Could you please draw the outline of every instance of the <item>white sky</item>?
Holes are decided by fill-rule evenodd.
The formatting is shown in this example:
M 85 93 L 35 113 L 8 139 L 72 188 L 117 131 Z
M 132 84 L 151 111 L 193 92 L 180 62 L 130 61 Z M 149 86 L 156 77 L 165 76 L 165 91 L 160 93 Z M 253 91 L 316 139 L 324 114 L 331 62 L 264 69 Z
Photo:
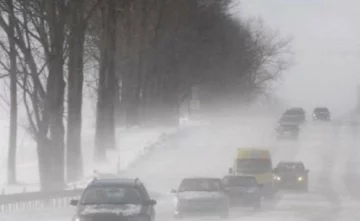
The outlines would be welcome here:
M 348 112 L 355 106 L 356 92 L 356 87 L 360 82 L 360 25 L 359 0 L 242 0 L 235 0 L 240 2 L 239 7 L 234 9 L 239 16 L 261 16 L 267 25 L 280 31 L 283 36 L 292 36 L 294 39 L 292 43 L 293 51 L 295 54 L 295 64 L 284 76 L 283 83 L 277 92 L 292 105 L 303 106 L 310 112 L 315 105 L 326 105 L 333 109 L 335 115 L 339 115 Z

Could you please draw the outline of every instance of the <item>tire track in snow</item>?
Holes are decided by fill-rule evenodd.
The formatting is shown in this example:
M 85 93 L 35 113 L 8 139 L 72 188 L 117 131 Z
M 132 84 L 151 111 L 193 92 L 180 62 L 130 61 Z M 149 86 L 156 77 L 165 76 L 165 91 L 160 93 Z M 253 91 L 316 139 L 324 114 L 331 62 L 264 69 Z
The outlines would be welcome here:
M 323 150 L 324 152 L 322 158 L 322 171 L 320 175 L 317 180 L 317 185 L 316 192 L 319 192 L 330 204 L 328 208 L 320 211 L 315 212 L 319 212 L 308 220 L 315 221 L 333 221 L 338 220 L 338 217 L 342 209 L 341 200 L 338 195 L 335 189 L 334 189 L 332 177 L 333 176 L 336 153 L 336 148 L 338 147 L 338 143 L 339 135 L 342 129 L 341 125 L 333 125 L 331 133 L 331 137 L 329 141 L 324 143 Z

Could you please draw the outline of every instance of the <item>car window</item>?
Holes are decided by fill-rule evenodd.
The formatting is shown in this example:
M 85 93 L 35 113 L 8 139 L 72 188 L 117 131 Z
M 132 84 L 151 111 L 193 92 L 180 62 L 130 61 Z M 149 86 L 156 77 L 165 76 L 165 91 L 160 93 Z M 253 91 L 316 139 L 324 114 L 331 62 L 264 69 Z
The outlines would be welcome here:
M 142 196 L 140 192 L 137 188 L 131 187 L 91 187 L 87 189 L 86 189 L 81 200 L 81 204 L 85 204 L 83 205 L 90 204 L 141 204 L 142 202 Z
M 186 179 L 182 181 L 179 188 L 179 192 L 190 191 L 222 191 L 223 187 L 222 189 L 221 181 L 220 180 L 202 179 Z

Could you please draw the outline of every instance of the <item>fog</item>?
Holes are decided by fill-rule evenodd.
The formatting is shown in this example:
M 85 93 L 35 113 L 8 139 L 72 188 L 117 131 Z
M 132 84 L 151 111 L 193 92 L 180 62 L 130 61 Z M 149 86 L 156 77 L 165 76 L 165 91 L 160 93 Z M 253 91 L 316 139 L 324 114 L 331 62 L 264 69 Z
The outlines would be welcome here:
M 358 24 L 360 16 L 356 10 L 360 5 L 360 1 L 350 0 L 341 1 L 331 0 L 314 0 L 298 1 L 276 0 L 267 1 L 261 0 L 244 0 L 239 3 L 239 8 L 233 10 L 239 16 L 260 16 L 264 19 L 265 23 L 269 25 L 274 29 L 279 30 L 282 35 L 293 37 L 292 48 L 295 58 L 295 64 L 284 76 L 281 83 L 278 87 L 276 93 L 287 101 L 288 105 L 303 106 L 310 110 L 318 105 L 329 106 L 333 111 L 335 115 L 341 115 L 347 113 L 355 106 L 356 96 L 356 87 L 360 80 L 360 66 L 359 62 L 360 56 L 360 28 Z
M 301 1 L 281 0 L 242 0 L 231 10 L 236 16 L 243 17 L 261 16 L 264 22 L 283 37 L 292 37 L 292 50 L 294 57 L 294 64 L 274 86 L 274 93 L 289 106 L 300 106 L 310 113 L 315 106 L 327 106 L 331 111 L 334 121 L 326 122 L 317 122 L 308 117 L 306 122 L 300 126 L 299 140 L 277 140 L 274 128 L 277 123 L 279 109 L 257 103 L 253 108 L 234 110 L 236 105 L 226 105 L 228 109 L 215 107 L 216 114 L 197 119 L 191 115 L 179 127 L 151 127 L 116 128 L 117 149 L 108 152 L 108 161 L 102 164 L 94 163 L 93 157 L 95 113 L 96 99 L 85 93 L 83 115 L 83 130 L 82 135 L 85 176 L 90 176 L 93 169 L 108 173 L 120 172 L 122 177 L 139 177 L 145 184 L 153 198 L 157 200 L 156 208 L 158 221 L 173 221 L 174 203 L 174 196 L 169 190 L 177 188 L 184 177 L 216 177 L 221 178 L 228 173 L 228 168 L 232 166 L 237 148 L 241 147 L 269 149 L 274 167 L 280 161 L 302 161 L 310 171 L 309 193 L 280 192 L 274 199 L 264 201 L 261 211 L 235 208 L 231 209 L 230 220 L 269 221 L 290 220 L 359 220 L 360 193 L 358 187 L 360 183 L 358 130 L 350 124 L 349 114 L 356 106 L 357 87 L 360 83 L 360 28 L 357 23 L 360 19 L 358 0 L 305 0 Z M 14 192 L 22 190 L 23 186 L 31 190 L 28 184 L 33 184 L 38 189 L 38 169 L 35 143 L 22 126 L 19 133 L 18 176 L 20 181 L 27 181 L 15 187 Z M 70 220 L 74 213 L 73 209 L 66 208 L 0 214 L 0 220 L 16 221 L 29 220 L 39 220 L 61 221 Z M 0 119 L 1 132 L 5 134 L 0 149 L 1 170 L 0 183 L 6 183 L 6 165 L 8 122 L 8 108 L 5 104 Z M 20 109 L 20 125 L 26 127 L 24 117 L 24 110 Z M 187 220 L 211 220 L 202 217 Z M 4 185 L 7 191 L 13 187 Z

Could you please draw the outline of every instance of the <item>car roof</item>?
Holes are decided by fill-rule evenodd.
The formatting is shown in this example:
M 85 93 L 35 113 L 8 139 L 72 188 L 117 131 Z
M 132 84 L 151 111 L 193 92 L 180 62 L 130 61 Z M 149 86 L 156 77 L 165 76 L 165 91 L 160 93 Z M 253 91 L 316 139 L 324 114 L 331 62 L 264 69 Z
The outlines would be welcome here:
M 185 177 L 187 178 L 183 178 L 183 180 L 221 180 L 220 178 L 214 177 Z
M 137 186 L 141 184 L 140 180 L 137 178 L 133 179 L 127 178 L 102 178 L 98 179 L 96 178 L 87 186 Z
M 292 107 L 294 108 L 290 108 L 285 111 L 291 111 L 289 112 L 294 111 L 299 111 L 303 112 L 305 110 L 303 108 L 299 107 Z
M 247 175 L 227 175 L 223 178 L 228 177 L 234 177 L 247 178 L 256 179 L 255 176 Z
M 303 166 L 303 162 L 299 161 L 281 161 L 277 164 L 279 165 L 282 164 L 282 165 L 286 164 L 291 165 L 298 164 L 302 164 Z
M 314 108 L 314 111 L 326 111 L 330 110 L 326 107 L 318 107 Z

